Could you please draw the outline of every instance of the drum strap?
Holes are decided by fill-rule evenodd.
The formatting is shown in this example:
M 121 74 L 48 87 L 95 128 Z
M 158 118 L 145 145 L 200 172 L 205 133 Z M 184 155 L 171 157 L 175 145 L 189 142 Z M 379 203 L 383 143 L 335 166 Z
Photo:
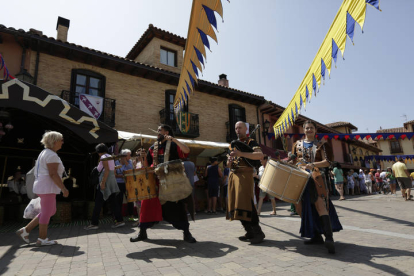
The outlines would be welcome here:
M 158 141 L 154 143 L 153 158 L 153 163 L 155 167 L 158 165 L 158 145 L 159 147 Z M 165 150 L 164 153 L 164 162 L 168 162 L 169 160 L 170 149 L 171 145 L 171 141 L 168 140 L 166 144 Z

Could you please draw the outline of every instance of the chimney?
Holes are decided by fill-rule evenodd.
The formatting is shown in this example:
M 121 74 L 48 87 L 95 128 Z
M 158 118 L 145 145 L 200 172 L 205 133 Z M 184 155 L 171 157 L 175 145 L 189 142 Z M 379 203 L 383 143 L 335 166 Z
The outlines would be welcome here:
M 229 81 L 227 79 L 227 75 L 223 74 L 219 75 L 219 77 L 218 84 L 226 87 L 229 87 Z
M 59 16 L 58 18 L 56 30 L 57 30 L 57 40 L 61 40 L 63 42 L 67 42 L 68 31 L 69 27 L 70 20 L 64 18 Z

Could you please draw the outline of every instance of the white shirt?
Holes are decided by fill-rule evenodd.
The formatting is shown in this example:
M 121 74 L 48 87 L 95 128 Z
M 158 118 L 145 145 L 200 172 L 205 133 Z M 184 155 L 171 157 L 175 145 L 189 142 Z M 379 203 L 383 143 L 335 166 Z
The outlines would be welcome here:
M 57 153 L 49 149 L 45 149 L 39 156 L 35 166 L 35 169 L 34 173 L 35 177 L 35 181 L 33 187 L 33 192 L 36 194 L 60 194 L 61 190 L 53 181 L 49 175 L 49 171 L 47 165 L 53 163 L 59 163 L 57 172 L 60 178 L 62 178 L 65 169 L 62 162 Z
M 262 166 L 259 168 L 258 176 L 260 180 L 264 172 L 265 168 L 266 167 Z

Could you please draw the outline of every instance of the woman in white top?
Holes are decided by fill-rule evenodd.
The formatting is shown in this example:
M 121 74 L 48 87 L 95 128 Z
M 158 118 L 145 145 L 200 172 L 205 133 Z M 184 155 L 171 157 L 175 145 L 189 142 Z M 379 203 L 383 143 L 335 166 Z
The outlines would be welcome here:
M 64 197 L 68 197 L 69 192 L 65 187 L 62 181 L 62 177 L 64 170 L 63 164 L 56 152 L 61 149 L 64 142 L 62 133 L 52 131 L 48 131 L 43 136 L 41 142 L 45 148 L 38 157 L 35 167 L 35 180 L 32 191 L 40 197 L 40 202 L 41 210 L 38 216 L 34 218 L 31 222 L 24 227 L 18 230 L 16 233 L 24 242 L 29 243 L 29 233 L 39 224 L 39 237 L 36 243 L 36 246 L 49 245 L 57 244 L 57 242 L 47 238 L 47 230 L 50 219 L 56 212 L 56 194 L 58 194 L 62 191 Z

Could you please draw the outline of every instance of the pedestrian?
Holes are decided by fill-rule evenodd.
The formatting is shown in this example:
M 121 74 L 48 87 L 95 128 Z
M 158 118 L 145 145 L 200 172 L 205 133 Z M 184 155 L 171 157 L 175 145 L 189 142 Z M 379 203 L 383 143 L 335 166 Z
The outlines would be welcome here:
M 28 224 L 24 227 L 18 230 L 16 233 L 25 243 L 29 244 L 29 234 L 35 227 L 39 225 L 39 236 L 35 246 L 56 245 L 57 241 L 47 239 L 47 232 L 50 219 L 56 212 L 56 194 L 63 193 L 63 196 L 67 198 L 69 196 L 69 192 L 64 185 L 62 181 L 62 176 L 65 170 L 62 162 L 56 152 L 61 149 L 64 142 L 63 136 L 61 133 L 54 131 L 47 131 L 42 137 L 41 142 L 45 148 L 39 155 L 36 162 L 34 171 L 35 179 L 33 186 L 33 193 L 37 194 L 40 198 L 40 213 Z
M 348 171 L 347 180 L 347 186 L 349 190 L 349 194 L 353 196 L 354 195 L 354 191 L 355 183 L 352 171 L 350 171 L 352 170 Z
M 339 200 L 345 200 L 344 193 L 344 178 L 343 171 L 340 164 L 336 162 L 334 166 L 335 166 L 333 170 L 334 181 L 336 189 L 338 192 L 340 196 Z
M 87 226 L 83 229 L 88 230 L 95 230 L 99 228 L 99 218 L 101 210 L 105 201 L 109 202 L 112 208 L 112 212 L 115 217 L 115 224 L 111 226 L 114 228 L 124 226 L 123 218 L 121 212 L 116 203 L 116 196 L 120 191 L 115 176 L 115 163 L 113 159 L 110 159 L 111 155 L 108 154 L 108 148 L 105 144 L 101 143 L 96 146 L 95 149 L 101 159 L 97 168 L 100 173 L 99 179 L 99 183 L 95 189 L 95 204 L 90 225 Z
M 371 180 L 372 186 L 372 194 L 377 194 L 377 188 L 375 178 L 375 169 L 370 169 L 369 175 Z
M 355 172 L 352 168 L 351 171 L 354 181 L 354 187 L 355 195 L 360 195 L 359 178 L 359 176 L 357 172 Z
M 126 187 L 124 175 L 125 171 L 134 169 L 133 164 L 131 157 L 131 151 L 128 149 L 124 149 L 120 152 L 122 156 L 120 160 L 115 160 L 115 167 L 117 168 L 115 172 L 116 179 L 120 192 L 116 196 L 116 204 L 119 211 L 116 212 L 122 212 L 123 200 L 124 202 L 124 196 L 127 197 L 126 191 Z M 133 220 L 133 210 L 134 206 L 133 202 L 128 202 L 127 206 L 127 210 L 131 220 Z M 116 225 L 121 225 L 120 223 Z
M 194 184 L 195 176 L 194 178 L 196 167 L 195 169 L 195 164 L 187 158 L 183 161 L 185 173 L 192 187 L 192 193 L 191 195 L 193 199 L 192 203 L 196 202 L 194 200 Z M 187 215 L 191 215 L 190 214 L 187 202 L 185 205 L 186 209 Z M 193 211 L 196 209 L 192 208 L 190 209 Z
M 223 162 L 224 169 L 223 172 L 223 198 L 225 202 L 225 204 L 224 204 L 226 212 L 227 212 L 228 208 L 228 179 L 230 171 L 230 170 L 227 165 L 227 162 Z
M 394 174 L 393 173 L 391 167 L 388 167 L 387 170 L 386 178 L 390 185 L 391 193 L 394 196 L 396 196 L 396 185 L 397 181 Z
M 400 157 L 396 163 L 392 166 L 392 171 L 396 178 L 401 188 L 402 195 L 406 202 L 412 200 L 410 196 L 412 185 L 410 175 L 404 162 L 402 158 Z
M 381 194 L 382 184 L 383 186 L 383 180 L 381 176 L 381 170 L 379 169 L 377 169 L 377 172 L 375 174 L 376 185 L 376 189 L 377 189 L 379 194 Z
M 362 169 L 360 169 L 359 172 L 358 178 L 359 182 L 359 186 L 361 193 L 363 193 L 367 194 L 367 189 L 365 183 L 365 175 Z
M 269 214 L 275 216 L 277 215 L 276 210 L 276 204 L 275 197 L 271 195 L 260 189 L 259 199 L 258 206 L 258 210 L 257 212 L 259 216 L 260 214 L 264 199 L 266 196 L 266 194 L 271 202 L 272 208 L 272 212 Z M 268 161 L 268 157 L 265 153 L 262 160 L 260 160 L 262 165 L 259 169 L 259 174 L 258 172 L 257 178 L 260 180 L 264 172 L 266 165 Z
M 371 175 L 370 175 L 368 170 L 365 170 L 364 172 L 365 176 L 364 174 L 365 180 L 365 184 L 367 188 L 367 194 L 372 194 L 372 182 Z
M 209 166 L 205 172 L 205 177 L 207 177 L 208 192 L 209 194 L 208 209 L 207 213 L 217 214 L 216 213 L 216 211 L 217 199 L 219 195 L 219 191 L 220 185 L 219 181 L 223 175 L 218 165 L 218 158 L 214 157 L 213 157 L 211 158 L 210 159 L 211 165 Z

